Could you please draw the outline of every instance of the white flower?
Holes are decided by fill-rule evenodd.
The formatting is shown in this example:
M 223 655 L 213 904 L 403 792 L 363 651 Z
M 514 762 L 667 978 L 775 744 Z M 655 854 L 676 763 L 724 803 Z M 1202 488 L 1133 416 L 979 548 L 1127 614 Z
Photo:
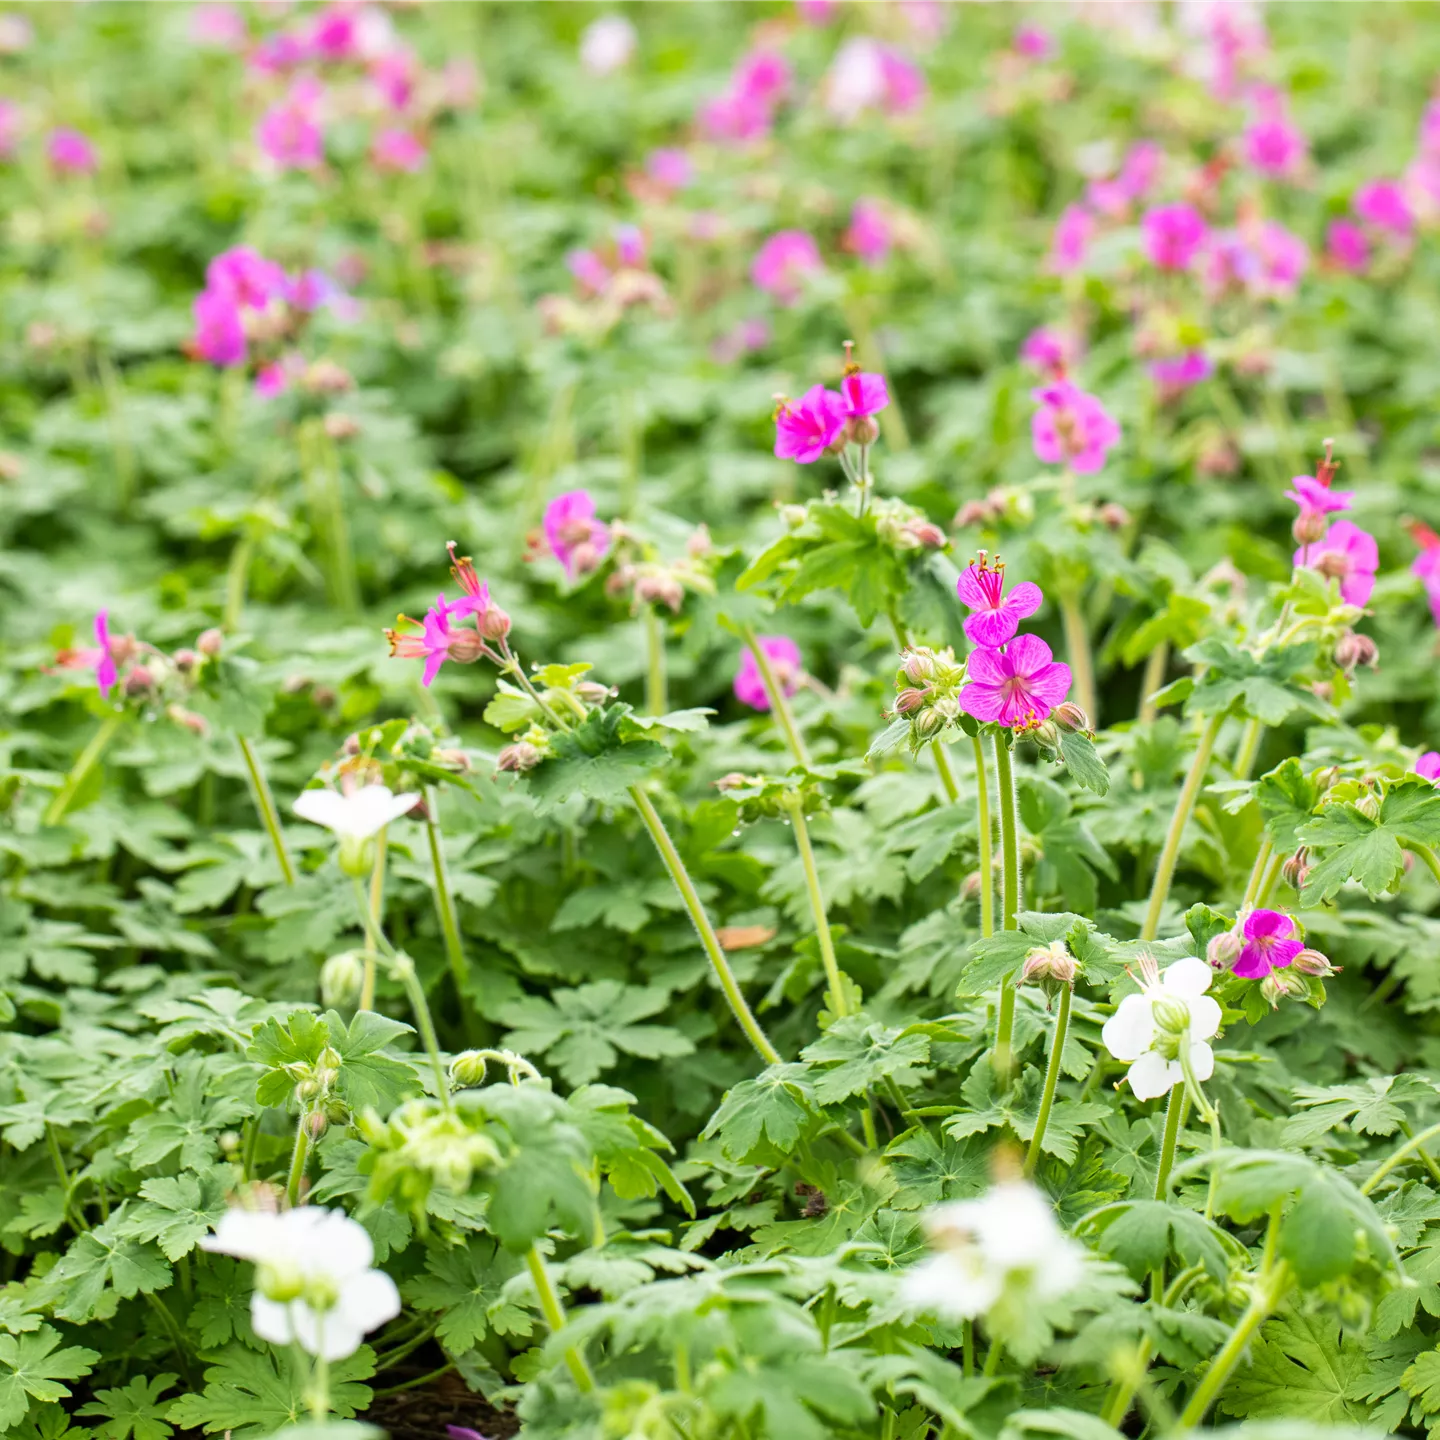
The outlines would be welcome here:
M 591 75 L 602 77 L 624 68 L 634 56 L 638 41 L 637 32 L 629 20 L 619 15 L 605 15 L 592 22 L 583 33 L 580 44 L 580 60 L 583 68 Z
M 886 95 L 886 83 L 881 50 L 874 40 L 859 35 L 846 41 L 835 56 L 825 82 L 827 105 L 832 115 L 844 122 L 854 121 L 864 110 L 882 105 Z
M 294 803 L 293 810 L 297 816 L 329 829 L 343 841 L 362 842 L 372 837 L 388 824 L 409 812 L 422 799 L 418 792 L 396 795 L 383 785 L 372 784 L 349 793 L 317 788 L 303 791 Z
M 1084 1250 L 1059 1228 L 1048 1200 L 1028 1181 L 998 1183 L 984 1197 L 937 1206 L 927 1212 L 923 1220 L 932 1244 L 940 1253 L 909 1271 L 901 1293 L 911 1309 L 946 1319 L 974 1319 L 993 1309 L 1008 1289 L 1025 1303 L 1043 1302 L 1064 1295 L 1081 1279 Z
M 1204 1081 L 1214 1073 L 1214 1053 L 1207 1042 L 1219 1030 L 1222 1012 L 1218 1001 L 1206 994 L 1214 976 L 1208 964 L 1197 957 L 1182 958 L 1160 974 L 1152 956 L 1141 958 L 1141 993 L 1126 996 L 1102 1029 L 1102 1039 L 1113 1058 L 1131 1063 L 1128 1078 L 1134 1096 L 1143 1101 L 1164 1095 L 1184 1079 L 1184 1068 L 1178 1056 L 1180 1044 L 1187 1044 L 1190 1064 L 1195 1080 Z
M 200 1242 L 204 1249 L 252 1261 L 258 1266 L 251 1306 L 252 1325 L 257 1335 L 275 1344 L 299 1343 L 308 1353 L 334 1361 L 354 1354 L 365 1334 L 400 1314 L 398 1289 L 387 1273 L 371 1268 L 373 1245 L 365 1228 L 340 1211 L 308 1206 L 277 1213 L 231 1209 L 221 1218 L 214 1235 Z

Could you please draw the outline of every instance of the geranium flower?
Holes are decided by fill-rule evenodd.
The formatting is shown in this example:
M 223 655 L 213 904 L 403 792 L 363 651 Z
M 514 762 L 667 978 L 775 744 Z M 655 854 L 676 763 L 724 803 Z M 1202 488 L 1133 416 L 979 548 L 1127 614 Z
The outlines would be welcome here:
M 1278 96 L 1270 95 L 1262 101 L 1262 112 L 1247 128 L 1242 138 L 1242 145 L 1246 163 L 1252 168 L 1273 178 L 1292 177 L 1302 167 L 1308 152 L 1308 143 L 1303 132 L 1285 116 L 1283 105 Z
M 1160 973 L 1152 955 L 1141 957 L 1140 993 L 1125 996 L 1102 1030 L 1102 1039 L 1113 1058 L 1130 1064 L 1127 1079 L 1137 1100 L 1159 1098 L 1185 1079 L 1185 1066 L 1180 1057 L 1182 1045 L 1195 1080 L 1204 1081 L 1213 1074 L 1214 1054 L 1208 1042 L 1220 1028 L 1222 1012 L 1217 1000 L 1206 994 L 1214 975 L 1208 964 L 1197 957 L 1184 957 Z
M 1046 266 L 1055 274 L 1070 274 L 1082 267 L 1095 229 L 1095 219 L 1080 205 L 1070 205 L 1061 214 L 1055 228 Z
M 777 458 L 792 459 L 801 464 L 809 464 L 820 458 L 836 441 L 848 418 L 845 401 L 841 396 L 821 385 L 815 385 L 798 402 L 786 401 L 781 403 L 774 414 L 777 430 L 774 454 Z
M 1121 429 L 1099 400 L 1068 381 L 1059 380 L 1030 392 L 1040 406 L 1032 417 L 1032 441 L 1037 458 L 1045 463 L 1066 464 L 1078 474 L 1096 473 L 1103 467 L 1107 452 L 1121 441 Z
M 297 88 L 290 96 L 270 107 L 261 118 L 255 132 L 257 146 L 267 158 L 282 170 L 312 171 L 320 168 L 324 160 L 324 135 L 317 118 L 315 91 Z
M 1019 353 L 1021 361 L 1044 374 L 1059 378 L 1078 356 L 1078 344 L 1069 332 L 1042 325 L 1030 333 L 1022 344 Z
M 426 146 L 420 138 L 408 130 L 392 127 L 381 130 L 375 137 L 370 148 L 370 158 L 377 168 L 383 171 L 417 173 L 424 168 L 428 158 Z
M 1188 269 L 1204 245 L 1208 230 L 1204 219 L 1193 206 L 1182 202 L 1152 208 L 1142 219 L 1142 243 L 1148 258 L 1159 269 L 1178 272 Z
M 343 841 L 363 842 L 377 834 L 382 828 L 411 811 L 422 799 L 419 792 L 396 794 L 383 785 L 371 784 L 349 792 L 323 788 L 303 790 L 291 807 L 297 816 L 329 830 Z
M 1362 272 L 1367 268 L 1370 256 L 1369 240 L 1361 227 L 1346 219 L 1338 219 L 1331 222 L 1327 229 L 1326 240 L 1326 253 L 1331 263 L 1340 269 L 1352 273 Z
M 213 1235 L 199 1242 L 204 1249 L 256 1263 L 256 1287 L 251 1300 L 251 1322 L 257 1336 L 276 1345 L 298 1344 L 307 1352 L 334 1362 L 355 1353 L 366 1334 L 401 1313 L 400 1295 L 392 1279 L 384 1272 L 371 1268 L 374 1255 L 372 1241 L 363 1226 L 340 1211 L 307 1206 L 280 1212 L 254 1212 L 232 1209 L 221 1218 Z
M 1177 356 L 1165 357 L 1150 362 L 1149 371 L 1164 397 L 1170 399 L 1178 396 L 1188 389 L 1210 377 L 1214 370 L 1213 363 L 1203 350 L 1191 349 Z
M 108 610 L 102 608 L 96 615 L 94 622 L 94 632 L 97 644 L 93 662 L 96 676 L 97 686 L 102 697 L 108 699 L 110 692 L 117 682 L 117 668 L 113 657 L 108 626 Z
M 751 279 L 757 287 L 768 292 L 784 305 L 793 305 L 801 298 L 804 280 L 824 269 L 818 246 L 812 236 L 800 230 L 783 230 L 771 236 L 757 253 L 751 267 Z
M 249 351 L 239 306 L 231 295 L 207 289 L 199 293 L 191 304 L 195 328 L 191 343 L 194 353 L 212 364 L 227 368 L 244 365 Z
M 1047 31 L 1035 25 L 1023 24 L 1018 26 L 1012 38 L 1012 47 L 1015 53 L 1032 60 L 1044 60 L 1050 58 L 1055 52 L 1056 48 L 1054 39 Z
M 668 192 L 674 192 L 688 187 L 693 178 L 693 166 L 686 151 L 678 148 L 662 148 L 654 151 L 647 157 L 645 169 L 649 178 Z
M 768 661 L 773 677 L 785 696 L 792 696 L 798 689 L 804 672 L 801 653 L 795 642 L 786 636 L 759 636 L 759 644 Z M 771 704 L 757 661 L 752 651 L 747 647 L 742 653 L 740 667 L 734 679 L 733 691 L 737 699 L 751 708 L 760 711 L 770 711 Z
M 853 207 L 849 226 L 842 237 L 842 247 L 871 267 L 882 265 L 888 257 L 893 243 L 892 227 L 883 209 L 873 201 L 861 199 Z
M 610 528 L 597 518 L 595 502 L 588 491 L 581 489 L 561 494 L 548 504 L 544 514 L 542 528 L 548 546 L 570 580 L 593 571 L 610 548 Z
M 483 640 L 477 631 L 468 627 L 457 627 L 453 622 L 471 615 L 473 607 L 469 599 L 451 605 L 442 594 L 424 617 L 419 635 L 395 629 L 385 630 L 392 658 L 425 659 L 422 684 L 429 688 L 446 659 L 468 664 L 478 660 L 483 652 Z M 412 625 L 417 623 L 402 615 L 401 622 Z
M 1140 141 L 1128 151 L 1115 178 L 1092 181 L 1086 188 L 1086 203 L 1090 208 L 1110 217 L 1122 216 L 1150 190 L 1158 176 L 1163 159 L 1163 151 L 1154 141 Z
M 285 296 L 289 283 L 284 269 L 249 246 L 236 246 L 221 252 L 212 258 L 206 268 L 206 288 L 226 296 L 239 306 L 256 311 L 263 311 L 273 299 Z
M 1239 954 L 1230 967 L 1234 974 L 1245 979 L 1262 979 L 1273 970 L 1288 967 L 1304 947 L 1303 941 L 1292 938 L 1296 929 L 1295 921 L 1283 912 L 1263 909 L 1250 911 L 1239 930 L 1243 944 Z
M 926 91 L 924 78 L 918 67 L 900 52 L 867 36 L 856 36 L 846 41 L 837 53 L 824 82 L 827 108 L 835 118 L 845 123 L 852 122 L 868 109 L 883 109 L 891 115 L 907 112 L 923 102 Z
M 97 169 L 98 159 L 93 144 L 83 133 L 72 128 L 63 127 L 53 130 L 47 140 L 47 155 L 51 168 L 58 174 L 91 174 Z
M 967 681 L 956 696 L 961 709 L 981 722 L 995 722 L 1011 728 L 1026 728 L 1044 721 L 1067 696 L 1073 679 L 1069 665 L 1054 661 L 1050 647 L 1038 636 L 1023 633 L 1009 642 L 1004 649 L 979 648 L 972 652 L 967 661 Z
M 1293 563 L 1339 580 L 1341 597 L 1349 605 L 1363 607 L 1371 597 L 1378 565 L 1378 547 L 1374 538 L 1351 522 L 1342 520 L 1335 523 L 1319 541 L 1296 549 Z
M 189 16 L 189 36 L 192 42 L 201 47 L 225 50 L 238 53 L 244 49 L 249 39 L 247 22 L 244 13 L 238 6 L 225 3 L 207 3 L 195 6 Z
M 1355 492 L 1334 490 L 1314 476 L 1295 476 L 1285 494 L 1304 512 L 1308 511 L 1323 515 L 1331 513 L 1342 512 L 1351 508 Z
M 1043 593 L 1038 585 L 1026 580 L 1014 586 L 1008 595 L 1003 595 L 1004 563 L 989 564 L 983 552 L 980 560 L 967 566 L 958 578 L 957 591 L 959 598 L 973 613 L 964 620 L 964 632 L 975 645 L 993 649 L 1004 645 L 1014 637 L 1021 621 L 1036 613 L 1043 601 Z
M 890 402 L 886 381 L 882 375 L 855 370 L 846 372 L 841 381 L 840 395 L 847 417 L 858 418 L 872 416 L 887 407 Z
M 1408 239 L 1413 231 L 1416 219 L 1403 189 L 1396 181 L 1376 180 L 1363 184 L 1353 197 L 1352 208 L 1361 219 L 1401 240 Z
M 1422 778 L 1434 782 L 1440 779 L 1440 751 L 1432 751 L 1422 753 L 1413 767 L 1413 772 Z

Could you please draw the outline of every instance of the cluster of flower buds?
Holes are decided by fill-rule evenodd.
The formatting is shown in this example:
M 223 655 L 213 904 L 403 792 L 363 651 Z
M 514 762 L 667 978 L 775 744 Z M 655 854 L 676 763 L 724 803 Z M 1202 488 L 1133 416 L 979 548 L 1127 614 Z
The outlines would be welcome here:
M 951 648 L 936 649 L 920 646 L 903 651 L 895 678 L 896 694 L 892 714 L 910 721 L 912 747 L 934 740 L 948 725 L 957 720 L 961 712 L 957 697 L 966 675 L 964 662 L 957 660 Z
M 510 1081 L 514 1083 L 517 1077 L 542 1081 L 542 1074 L 523 1056 L 507 1049 L 464 1050 L 453 1057 L 448 1068 L 449 1081 L 456 1088 L 471 1088 L 483 1085 L 487 1076 L 487 1062 L 497 1063 L 505 1067 Z
M 853 342 L 847 341 L 840 391 L 833 392 L 820 385 L 812 386 L 799 401 L 778 395 L 773 418 L 776 425 L 775 457 L 809 465 L 826 454 L 838 459 L 849 481 L 864 493 L 870 484 L 867 462 L 868 452 L 880 435 L 876 415 L 891 403 L 884 376 L 864 372 L 853 357 Z M 851 446 L 859 453 L 852 457 Z
M 459 1113 L 444 1108 L 439 1100 L 427 1098 L 408 1101 L 384 1120 L 370 1110 L 356 1118 L 373 1158 L 371 1194 L 377 1200 L 392 1196 L 416 1213 L 422 1213 L 427 1196 L 434 1187 L 454 1195 L 467 1192 L 477 1171 L 489 1170 L 500 1162 L 500 1152 L 494 1141 L 482 1130 L 471 1127 Z
M 896 500 L 877 503 L 875 508 L 878 539 L 899 551 L 944 549 L 949 542 L 943 528 L 912 507 Z
M 644 606 L 664 606 L 674 613 L 679 613 L 687 592 L 711 595 L 715 593 L 714 574 L 718 560 L 707 526 L 700 525 L 687 538 L 685 554 L 681 559 L 667 560 L 659 555 L 656 547 L 619 522 L 610 527 L 616 550 L 616 566 L 606 581 L 606 592 L 615 597 L 628 597 L 632 610 L 637 612 Z
M 1242 914 L 1232 928 L 1213 937 L 1207 946 L 1206 959 L 1213 970 L 1227 970 L 1241 979 L 1257 979 L 1263 982 L 1262 991 L 1273 1005 L 1286 995 L 1309 996 L 1308 979 L 1323 979 L 1338 972 L 1325 955 L 1304 943 L 1294 918 L 1281 911 L 1256 908 Z
M 1378 666 L 1378 647 L 1372 638 L 1347 628 L 1342 632 L 1334 647 L 1333 658 L 1336 665 L 1349 676 L 1362 666 L 1373 669 Z
M 819 786 L 758 774 L 750 775 L 731 771 L 713 783 L 724 797 L 737 801 L 739 807 L 738 820 L 745 825 L 768 819 L 779 819 L 788 824 L 797 807 L 802 814 L 812 814 L 825 810 L 827 802 Z
M 1072 987 L 1080 971 L 1079 962 L 1071 953 L 1063 940 L 1058 940 L 1031 949 L 1025 956 L 1015 982 L 1017 986 L 1031 984 L 1039 986 L 1049 999 L 1053 999 L 1062 989 Z
M 350 1112 L 339 1092 L 338 1085 L 343 1059 L 334 1048 L 327 1045 L 313 1062 L 295 1061 L 283 1068 L 294 1081 L 293 1097 L 301 1115 L 301 1123 L 313 1142 L 323 1136 L 331 1124 L 344 1124 L 350 1119 Z
M 954 516 L 953 528 L 992 527 L 1005 523 L 1024 527 L 1034 519 L 1035 511 L 1034 499 L 1031 492 L 1013 487 L 1001 486 L 992 489 L 982 498 L 965 501 Z

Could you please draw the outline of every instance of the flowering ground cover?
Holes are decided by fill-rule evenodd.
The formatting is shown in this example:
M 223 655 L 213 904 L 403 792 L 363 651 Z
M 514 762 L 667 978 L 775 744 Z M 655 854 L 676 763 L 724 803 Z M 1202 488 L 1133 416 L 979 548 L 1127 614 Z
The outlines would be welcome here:
M 0 635 L 0 1433 L 31 1440 L 512 1435 L 623 1440 L 1103 1440 L 1212 1427 L 1253 1438 L 1433 1432 L 1440 1414 L 1440 276 L 1440 28 L 1431 9 L 1394 6 L 781 4 L 30 6 L 0 13 Z

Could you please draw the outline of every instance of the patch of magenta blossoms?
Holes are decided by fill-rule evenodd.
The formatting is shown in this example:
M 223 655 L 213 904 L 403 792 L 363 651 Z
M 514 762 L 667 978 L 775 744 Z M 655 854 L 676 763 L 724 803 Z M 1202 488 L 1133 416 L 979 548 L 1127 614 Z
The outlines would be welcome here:
M 1333 524 L 1318 541 L 1300 546 L 1293 555 L 1296 566 L 1313 569 L 1328 577 L 1338 580 L 1342 599 L 1349 605 L 1362 607 L 1367 604 L 1373 592 L 1379 558 L 1377 543 L 1373 536 L 1346 519 Z
M 759 636 L 758 640 L 776 683 L 787 698 L 798 690 L 803 673 L 802 656 L 796 643 L 787 636 Z M 744 704 L 758 711 L 770 711 L 771 703 L 755 655 L 747 648 L 742 654 L 740 666 L 733 683 L 734 695 Z
M 822 385 L 814 385 L 798 402 L 786 400 L 780 403 L 775 413 L 776 437 L 774 453 L 779 459 L 791 459 L 801 464 L 813 463 L 838 441 L 848 418 L 844 398 Z
M 545 511 L 542 526 L 546 544 L 571 581 L 596 569 L 610 547 L 611 537 L 609 526 L 597 518 L 595 501 L 589 492 L 582 489 L 563 493 L 550 502 Z
M 419 627 L 419 634 L 399 628 L 385 630 L 392 658 L 424 659 L 423 686 L 430 687 L 446 660 L 467 664 L 483 658 L 498 659 L 486 641 L 496 640 L 506 655 L 505 638 L 510 628 L 510 618 L 490 597 L 487 583 L 480 580 L 469 557 L 456 557 L 453 541 L 447 546 L 452 560 L 451 573 L 464 593 L 461 599 L 451 602 L 442 593 L 420 622 L 401 615 L 400 626 Z M 474 627 L 461 622 L 474 618 Z
M 1017 635 L 1002 648 L 976 648 L 967 659 L 967 681 L 956 696 L 961 710 L 982 722 L 993 722 L 1015 729 L 1027 729 L 1042 723 L 1067 698 L 1073 678 L 1069 665 L 1055 661 L 1049 645 L 1033 633 Z
M 1121 439 L 1121 428 L 1098 399 L 1067 380 L 1058 380 L 1030 392 L 1039 407 L 1032 418 L 1032 441 L 1036 457 L 1046 464 L 1062 464 L 1079 474 L 1096 473 L 1103 467 L 1107 454 Z
M 805 281 L 811 276 L 824 270 L 824 266 L 817 243 L 807 232 L 796 230 L 782 230 L 771 236 L 756 254 L 751 269 L 751 279 L 756 286 L 787 306 L 795 305 L 801 297 Z
M 1240 929 L 1241 949 L 1230 968 L 1236 976 L 1246 979 L 1262 979 L 1274 970 L 1288 967 L 1304 948 L 1303 941 L 1294 937 L 1296 929 L 1295 920 L 1282 912 L 1257 908 L 1246 917 Z
M 1411 566 L 1412 573 L 1419 579 L 1425 591 L 1436 625 L 1440 628 L 1440 534 L 1421 522 L 1415 520 L 1408 525 L 1411 535 L 1419 547 L 1419 551 Z
M 1142 244 L 1148 258 L 1159 270 L 1180 271 L 1189 269 L 1203 248 L 1208 234 L 1208 228 L 1203 217 L 1193 206 L 1183 202 L 1154 207 L 1142 219 Z
M 957 579 L 957 592 L 960 600 L 972 613 L 964 622 L 964 633 L 975 645 L 993 649 L 1004 645 L 1014 637 L 1021 621 L 1034 614 L 1043 602 L 1043 593 L 1038 585 L 1027 581 L 1018 584 L 1004 595 L 1004 565 L 997 558 L 993 564 L 982 551 L 979 560 L 970 564 Z

